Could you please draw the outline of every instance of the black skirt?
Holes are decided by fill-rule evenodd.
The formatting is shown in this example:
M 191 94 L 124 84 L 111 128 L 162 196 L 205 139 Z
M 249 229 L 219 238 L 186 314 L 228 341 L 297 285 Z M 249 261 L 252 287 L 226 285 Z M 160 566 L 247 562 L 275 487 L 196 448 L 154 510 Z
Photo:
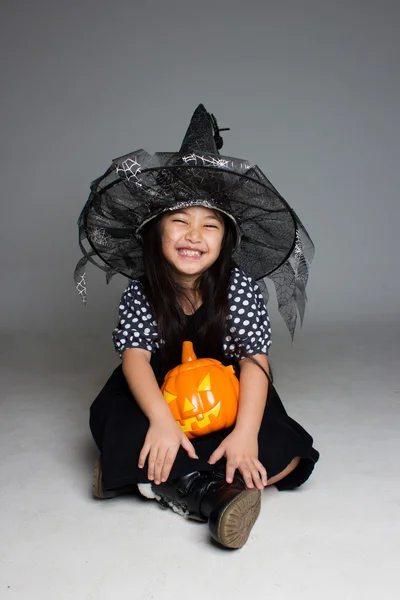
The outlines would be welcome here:
M 143 469 L 137 467 L 140 452 L 150 423 L 136 402 L 129 388 L 120 365 L 115 370 L 92 405 L 90 413 L 90 426 L 95 441 L 102 456 L 103 484 L 105 490 L 112 490 L 133 484 L 149 482 L 147 475 L 147 463 Z M 276 484 L 277 489 L 293 489 L 306 481 L 312 472 L 320 454 L 313 448 L 313 439 L 299 424 L 289 417 L 274 387 L 270 385 L 270 390 L 258 437 L 259 449 L 259 459 L 266 469 L 268 477 L 272 477 L 284 470 L 295 457 L 302 457 L 298 467 L 285 478 Z M 192 440 L 199 460 L 190 459 L 185 449 L 180 448 L 170 474 L 170 478 L 177 478 L 197 470 L 208 470 L 212 468 L 207 461 L 213 452 L 232 429 L 230 427 Z M 219 464 L 225 465 L 224 457 Z

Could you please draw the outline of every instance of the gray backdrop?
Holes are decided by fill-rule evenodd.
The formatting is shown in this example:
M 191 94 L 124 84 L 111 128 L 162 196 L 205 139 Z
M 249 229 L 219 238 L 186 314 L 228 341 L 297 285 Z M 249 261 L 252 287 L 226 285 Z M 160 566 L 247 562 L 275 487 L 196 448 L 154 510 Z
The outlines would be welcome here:
M 112 158 L 142 147 L 151 152 L 178 149 L 192 113 L 200 101 L 232 132 L 225 135 L 224 153 L 255 161 L 299 214 L 316 243 L 317 252 L 310 279 L 307 324 L 388 315 L 392 318 L 399 313 L 398 241 L 399 209 L 399 3 L 394 0 L 312 0 L 187 2 L 138 2 L 125 0 L 13 1 L 2 8 L 1 179 L 1 327 L 4 332 L 50 332 L 109 335 L 117 300 L 126 283 L 121 276 L 106 288 L 101 271 L 88 268 L 88 308 L 84 309 L 73 287 L 72 272 L 78 258 L 76 219 L 88 195 L 89 183 L 107 168 Z

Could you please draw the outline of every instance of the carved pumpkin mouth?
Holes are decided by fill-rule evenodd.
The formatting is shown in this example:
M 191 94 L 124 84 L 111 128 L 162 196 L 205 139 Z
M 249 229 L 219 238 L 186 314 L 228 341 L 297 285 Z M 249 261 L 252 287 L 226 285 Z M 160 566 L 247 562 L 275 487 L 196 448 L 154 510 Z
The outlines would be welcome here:
M 215 419 L 219 415 L 221 408 L 221 402 L 218 402 L 218 404 L 208 411 L 202 414 L 198 414 L 196 417 L 185 419 L 180 421 L 180 426 L 184 432 L 191 431 L 198 429 L 202 429 L 210 425 L 211 421 L 210 417 L 213 416 Z
M 186 432 L 194 431 L 197 429 L 202 429 L 211 425 L 211 417 L 216 418 L 218 417 L 221 409 L 221 402 L 219 402 L 209 410 L 203 413 L 197 413 L 196 416 L 177 420 L 178 421 L 183 431 Z M 168 404 L 178 397 L 165 389 L 163 393 Z M 184 411 L 191 411 L 195 409 L 192 403 L 185 397 L 185 402 Z M 206 387 L 201 385 L 198 389 L 198 391 L 204 391 Z M 205 381 L 209 382 L 209 374 L 205 379 Z

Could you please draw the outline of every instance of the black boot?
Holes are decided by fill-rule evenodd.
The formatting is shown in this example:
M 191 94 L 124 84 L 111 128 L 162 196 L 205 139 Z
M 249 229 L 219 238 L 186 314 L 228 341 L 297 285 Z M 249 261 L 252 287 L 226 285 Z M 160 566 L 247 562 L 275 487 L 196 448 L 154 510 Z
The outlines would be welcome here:
M 235 476 L 234 480 L 230 485 L 225 481 L 225 472 L 213 471 L 193 472 L 178 479 L 152 486 L 153 491 L 162 505 L 171 507 L 174 511 L 193 519 L 208 522 L 210 532 L 213 538 L 222 545 L 229 548 L 240 548 L 245 544 L 249 536 L 251 529 L 259 515 L 261 495 L 259 490 L 246 488 L 244 481 L 239 475 Z

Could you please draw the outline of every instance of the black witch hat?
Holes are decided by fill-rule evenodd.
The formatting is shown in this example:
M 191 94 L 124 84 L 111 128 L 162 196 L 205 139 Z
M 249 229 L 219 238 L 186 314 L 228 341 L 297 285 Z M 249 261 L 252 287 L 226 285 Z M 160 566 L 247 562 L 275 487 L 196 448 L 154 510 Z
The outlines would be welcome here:
M 143 274 L 141 230 L 150 221 L 165 212 L 196 205 L 205 206 L 222 212 L 232 220 L 237 234 L 237 243 L 233 258 L 237 265 L 258 281 L 264 294 L 268 296 L 265 278 L 270 278 L 275 284 L 279 309 L 293 337 L 298 312 L 302 321 L 304 314 L 309 266 L 314 254 L 314 246 L 308 234 L 295 213 L 257 166 L 251 166 L 247 161 L 221 155 L 222 140 L 216 119 L 200 104 L 194 113 L 179 152 L 149 154 L 142 149 L 113 160 L 108 170 L 91 184 L 91 192 L 78 220 L 80 245 L 84 256 L 78 263 L 74 275 L 77 289 L 86 303 L 85 267 L 88 260 L 105 271 L 108 281 L 117 272 L 135 280 Z

